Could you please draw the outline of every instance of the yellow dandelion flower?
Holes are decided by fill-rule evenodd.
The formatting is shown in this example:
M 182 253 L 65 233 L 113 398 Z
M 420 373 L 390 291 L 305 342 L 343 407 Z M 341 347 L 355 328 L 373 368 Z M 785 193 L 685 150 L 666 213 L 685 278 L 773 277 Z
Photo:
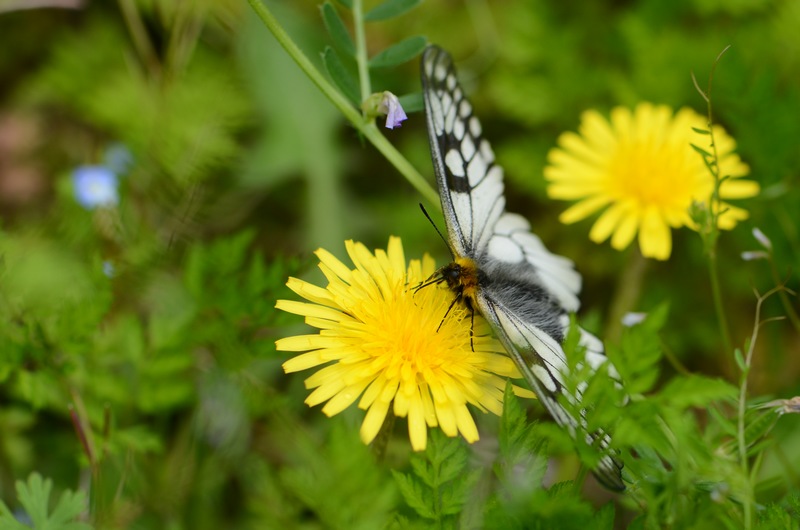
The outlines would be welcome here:
M 469 442 L 478 440 L 478 430 L 466 404 L 500 415 L 506 379 L 522 377 L 499 342 L 493 338 L 488 324 L 478 315 L 474 315 L 474 338 L 470 345 L 471 318 L 466 308 L 455 306 L 442 322 L 454 297 L 449 290 L 431 286 L 414 292 L 414 288 L 436 271 L 434 262 L 429 256 L 406 263 L 400 238 L 391 237 L 386 251 L 379 249 L 373 255 L 363 244 L 346 241 L 346 248 L 355 268 L 350 268 L 324 249 L 316 251 L 320 268 L 328 280 L 328 287 L 320 287 L 291 277 L 286 285 L 309 302 L 281 300 L 275 305 L 278 309 L 304 316 L 307 324 L 320 330 L 317 334 L 288 337 L 276 342 L 278 350 L 303 353 L 285 362 L 282 366 L 287 373 L 322 367 L 305 380 L 306 387 L 313 390 L 305 401 L 310 407 L 326 402 L 321 411 L 329 416 L 338 414 L 359 399 L 358 407 L 367 411 L 360 430 L 361 439 L 368 444 L 376 437 L 391 407 L 395 416 L 408 418 L 409 437 L 414 450 L 425 450 L 428 427 L 439 427 L 450 437 L 460 434 Z M 518 395 L 534 397 L 529 391 L 517 388 Z
M 638 233 L 639 246 L 644 256 L 664 260 L 670 256 L 672 244 L 670 229 L 685 226 L 696 228 L 688 213 L 693 202 L 707 203 L 713 190 L 714 180 L 700 156 L 689 144 L 693 143 L 705 149 L 709 137 L 700 135 L 691 128 L 707 129 L 707 119 L 690 109 L 684 107 L 674 115 L 670 107 L 641 103 L 634 110 L 618 107 L 612 110 L 609 121 L 593 110 L 583 113 L 579 127 L 580 135 L 569 131 L 558 138 L 558 146 L 549 152 L 544 175 L 549 182 L 548 195 L 555 199 L 579 201 L 561 214 L 560 220 L 567 224 L 576 222 L 604 209 L 590 231 L 590 239 L 600 244 L 610 237 L 612 247 L 618 250 L 626 248 Z M 739 178 L 748 174 L 749 169 L 734 152 L 736 142 L 719 126 L 714 126 L 721 176 L 728 176 L 720 188 L 720 199 L 740 199 L 758 195 L 759 187 L 756 182 Z M 748 216 L 745 210 L 723 202 L 719 228 L 730 229 Z

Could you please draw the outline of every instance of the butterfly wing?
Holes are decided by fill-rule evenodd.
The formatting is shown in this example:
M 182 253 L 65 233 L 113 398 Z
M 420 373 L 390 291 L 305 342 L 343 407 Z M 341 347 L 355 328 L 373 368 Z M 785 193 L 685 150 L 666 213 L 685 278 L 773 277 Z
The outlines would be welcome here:
M 581 287 L 581 279 L 569 259 L 553 254 L 546 249 L 539 238 L 530 232 L 530 225 L 523 217 L 505 211 L 505 203 L 502 167 L 496 164 L 494 154 L 488 141 L 482 138 L 482 128 L 458 82 L 454 66 L 448 53 L 436 46 L 426 48 L 421 65 L 424 96 L 431 151 L 450 242 L 455 254 L 475 258 L 485 254 L 509 263 L 526 262 L 533 266 L 543 281 L 543 285 L 567 311 L 576 311 L 579 306 L 578 293 Z
M 529 223 L 519 215 L 506 212 L 502 168 L 497 165 L 490 145 L 482 136 L 482 128 L 458 82 L 452 60 L 447 52 L 432 45 L 423 54 L 421 70 L 431 152 L 451 247 L 455 255 L 472 258 L 491 280 L 478 291 L 476 298 L 479 311 L 490 323 L 516 365 L 553 418 L 576 438 L 581 432 L 588 442 L 605 450 L 610 440 L 604 433 L 588 433 L 584 417 L 574 418 L 558 401 L 559 394 L 565 394 L 562 375 L 567 369 L 565 355 L 560 343 L 570 323 L 566 313 L 578 310 L 581 280 L 571 261 L 548 251 L 537 236 L 531 233 Z M 620 478 L 621 464 L 610 455 L 604 455 L 595 474 L 609 489 L 625 489 Z M 583 331 L 581 342 L 587 347 L 587 362 L 597 369 L 605 360 L 601 341 Z M 581 398 L 567 395 L 568 399 L 577 401 Z M 504 273 L 508 278 L 497 278 Z
M 621 480 L 622 463 L 609 452 L 610 437 L 602 431 L 589 432 L 583 409 L 580 416 L 576 418 L 559 402 L 558 397 L 561 393 L 574 403 L 580 403 L 584 387 L 579 387 L 577 396 L 572 396 L 566 391 L 562 374 L 567 370 L 565 355 L 561 346 L 553 337 L 535 324 L 518 316 L 517 312 L 510 310 L 490 291 L 477 298 L 480 312 L 492 325 L 499 339 L 547 411 L 560 426 L 567 429 L 573 438 L 583 436 L 585 442 L 598 448 L 602 455 L 593 473 L 604 486 L 614 491 L 623 491 L 625 487 Z M 581 328 L 580 345 L 585 348 L 587 362 L 596 370 L 606 364 L 602 343 L 595 337 Z M 570 325 L 569 319 L 565 314 L 561 316 L 564 337 Z M 609 376 L 618 377 L 612 366 L 607 365 Z

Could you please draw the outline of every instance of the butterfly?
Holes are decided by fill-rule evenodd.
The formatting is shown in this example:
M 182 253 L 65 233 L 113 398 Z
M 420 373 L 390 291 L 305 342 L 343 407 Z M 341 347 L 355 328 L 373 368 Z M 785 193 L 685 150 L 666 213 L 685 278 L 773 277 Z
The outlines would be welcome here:
M 588 432 L 583 412 L 576 417 L 557 400 L 560 393 L 573 403 L 579 403 L 585 383 L 573 397 L 565 388 L 564 377 L 568 368 L 562 344 L 570 327 L 570 314 L 578 310 L 581 278 L 569 259 L 551 253 L 530 229 L 530 224 L 522 216 L 506 211 L 502 168 L 496 164 L 491 146 L 482 136 L 481 125 L 461 87 L 450 55 L 439 47 L 429 46 L 422 55 L 421 74 L 430 146 L 453 262 L 439 269 L 427 283 L 445 283 L 468 308 L 484 317 L 550 415 L 574 437 L 581 435 L 602 453 L 598 466 L 593 472 L 602 484 L 612 490 L 624 490 L 621 475 L 622 464 L 609 449 L 610 437 L 602 431 Z M 608 362 L 601 341 L 581 328 L 580 344 L 585 348 L 587 362 L 595 371 Z M 618 378 L 614 369 L 607 363 L 609 376 Z

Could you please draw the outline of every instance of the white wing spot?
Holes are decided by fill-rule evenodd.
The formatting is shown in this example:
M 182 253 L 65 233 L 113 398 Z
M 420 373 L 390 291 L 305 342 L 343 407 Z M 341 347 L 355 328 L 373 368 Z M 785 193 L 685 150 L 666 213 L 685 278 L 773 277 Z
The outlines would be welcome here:
M 456 117 L 456 109 L 454 106 L 450 106 L 447 111 L 445 116 L 445 120 L 444 127 L 445 131 L 452 131 Z
M 458 140 L 462 140 L 464 138 L 465 130 L 465 124 L 461 119 L 456 119 L 453 128 L 453 132 L 455 136 Z
M 553 379 L 545 368 L 539 365 L 534 364 L 530 366 L 531 370 L 534 374 L 540 381 L 545 387 L 548 391 L 552 392 L 556 392 L 558 388 L 556 384 Z
M 493 162 L 495 159 L 493 151 L 490 145 L 486 140 L 482 139 L 480 143 L 479 149 L 485 160 L 489 163 Z
M 447 86 L 448 90 L 452 92 L 457 86 L 457 80 L 455 76 L 451 75 L 447 77 Z
M 470 120 L 470 124 L 469 125 L 472 136 L 476 138 L 480 137 L 482 130 L 480 122 L 477 118 L 473 116 Z
M 461 144 L 461 152 L 465 160 L 471 160 L 476 152 L 474 143 L 470 136 L 466 136 L 463 140 Z
M 474 156 L 467 167 L 467 174 L 470 185 L 474 187 L 486 176 L 487 170 L 487 165 L 482 156 Z
M 464 161 L 461 154 L 458 150 L 454 149 L 450 149 L 447 153 L 445 157 L 445 163 L 453 175 L 459 177 L 465 177 L 463 165 Z
M 469 118 L 472 112 L 472 108 L 470 103 L 466 100 L 461 100 L 459 110 L 460 116 L 465 119 Z
M 449 109 L 452 107 L 453 101 L 450 95 L 451 94 L 446 93 L 441 96 L 441 101 L 442 109 Z

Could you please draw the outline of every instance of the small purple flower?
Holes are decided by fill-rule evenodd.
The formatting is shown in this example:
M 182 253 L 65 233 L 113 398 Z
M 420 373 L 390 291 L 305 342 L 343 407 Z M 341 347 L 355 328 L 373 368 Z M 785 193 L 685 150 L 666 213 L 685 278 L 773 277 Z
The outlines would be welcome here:
M 100 207 L 110 207 L 115 206 L 119 203 L 118 186 L 117 176 L 106 166 L 80 166 L 73 171 L 73 181 L 76 201 L 83 207 L 90 210 Z
M 401 126 L 401 123 L 407 119 L 407 116 L 402 107 L 396 95 L 388 91 L 385 91 L 378 108 L 379 112 L 386 114 L 386 128 L 390 129 Z

